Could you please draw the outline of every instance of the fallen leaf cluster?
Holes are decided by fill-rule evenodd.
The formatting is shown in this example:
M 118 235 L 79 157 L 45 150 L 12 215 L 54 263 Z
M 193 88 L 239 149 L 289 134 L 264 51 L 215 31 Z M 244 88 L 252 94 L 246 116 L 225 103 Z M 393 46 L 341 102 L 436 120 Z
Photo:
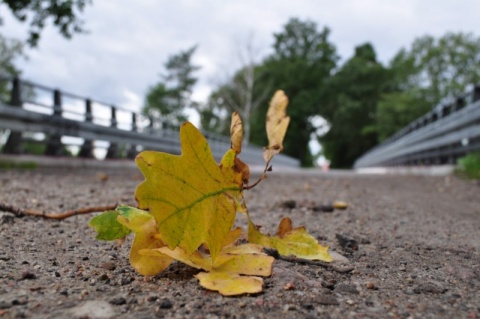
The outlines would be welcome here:
M 279 254 L 313 260 L 332 261 L 327 248 L 320 245 L 315 238 L 308 234 L 304 227 L 293 228 L 290 218 L 285 218 L 280 222 L 276 236 L 262 234 L 250 218 L 242 192 L 255 186 L 267 176 L 272 158 L 283 150 L 283 141 L 290 119 L 286 114 L 288 99 L 283 91 L 277 91 L 273 97 L 267 114 L 266 127 L 269 144 L 264 150 L 265 170 L 257 182 L 249 184 L 250 173 L 249 166 L 237 157 L 241 153 L 243 132 L 241 119 L 237 113 L 233 113 L 231 128 L 231 146 L 218 165 L 215 160 L 205 137 L 188 121 L 180 127 L 181 156 L 152 151 L 144 151 L 137 156 L 136 164 L 146 179 L 136 188 L 135 196 L 139 208 L 119 205 L 114 211 L 107 211 L 91 219 L 89 225 L 96 230 L 98 240 L 113 240 L 123 238 L 133 232 L 135 237 L 131 248 L 130 263 L 139 274 L 151 276 L 163 271 L 175 260 L 202 270 L 196 277 L 204 288 L 218 291 L 224 295 L 235 295 L 261 292 L 263 284 L 262 277 L 271 276 L 274 258 L 263 251 L 264 247 L 276 249 Z M 237 213 L 245 214 L 249 224 L 247 243 L 238 244 L 243 229 L 233 227 Z

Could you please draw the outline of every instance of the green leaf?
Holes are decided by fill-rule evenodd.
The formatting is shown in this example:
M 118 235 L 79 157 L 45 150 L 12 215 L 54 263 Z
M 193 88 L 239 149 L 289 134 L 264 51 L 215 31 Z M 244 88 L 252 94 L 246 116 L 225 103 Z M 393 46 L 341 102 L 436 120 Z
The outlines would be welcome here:
M 97 233 L 96 239 L 103 240 L 113 240 L 123 238 L 130 234 L 131 230 L 119 223 L 117 220 L 119 213 L 118 211 L 107 211 L 97 216 L 92 218 L 89 223 L 89 226 L 94 228 Z

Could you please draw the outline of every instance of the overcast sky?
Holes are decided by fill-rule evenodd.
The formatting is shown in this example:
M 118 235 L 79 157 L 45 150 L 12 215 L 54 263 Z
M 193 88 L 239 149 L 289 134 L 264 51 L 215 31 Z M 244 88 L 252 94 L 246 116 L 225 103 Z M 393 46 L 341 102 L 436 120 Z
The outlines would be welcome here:
M 204 99 L 218 79 L 237 62 L 236 49 L 252 34 L 256 45 L 263 56 L 269 53 L 273 40 L 273 33 L 280 32 L 290 17 L 313 20 L 322 29 L 325 25 L 331 29 L 330 40 L 334 43 L 341 58 L 346 59 L 351 56 L 355 46 L 369 41 L 373 44 L 380 60 L 387 63 L 400 48 L 409 46 L 415 38 L 427 34 L 439 37 L 448 31 L 479 32 L 480 0 L 407 0 L 397 1 L 375 0 L 294 0 L 230 0 L 179 0 L 171 1 L 149 0 L 93 0 L 93 6 L 88 6 L 83 15 L 88 34 L 75 35 L 73 39 L 67 40 L 60 36 L 55 28 L 48 27 L 43 31 L 38 49 L 27 49 L 29 60 L 18 60 L 17 64 L 26 79 L 70 92 L 133 109 L 139 109 L 148 87 L 158 81 L 164 63 L 169 56 L 197 44 L 198 48 L 193 62 L 203 68 L 198 72 L 199 82 L 195 89 L 195 97 L 200 100 Z M 0 30 L 4 36 L 26 39 L 26 26 L 15 21 L 2 4 L 0 8 L 4 23 Z

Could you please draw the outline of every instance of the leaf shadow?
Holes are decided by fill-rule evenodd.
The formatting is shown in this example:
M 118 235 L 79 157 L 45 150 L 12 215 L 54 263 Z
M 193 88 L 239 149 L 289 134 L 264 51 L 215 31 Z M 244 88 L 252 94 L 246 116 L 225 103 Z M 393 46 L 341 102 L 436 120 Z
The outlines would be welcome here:
M 189 280 L 198 273 L 202 271 L 201 269 L 197 269 L 188 265 L 182 263 L 174 260 L 170 266 L 161 273 L 156 276 L 157 279 L 167 279 L 173 281 L 184 281 Z

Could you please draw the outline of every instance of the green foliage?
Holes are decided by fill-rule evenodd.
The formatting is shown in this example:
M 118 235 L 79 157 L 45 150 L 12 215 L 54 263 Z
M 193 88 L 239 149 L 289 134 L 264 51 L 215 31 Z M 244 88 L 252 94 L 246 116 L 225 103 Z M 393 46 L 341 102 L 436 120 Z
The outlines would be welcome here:
M 207 103 L 201 105 L 199 109 L 201 125 L 202 129 L 209 132 L 213 132 L 227 136 L 229 133 L 230 128 L 229 125 L 229 120 L 226 115 L 227 113 L 227 107 L 224 103 L 223 99 L 216 93 L 223 88 L 220 88 L 216 91 L 212 92 L 209 97 Z
M 79 14 L 83 11 L 86 5 L 91 3 L 91 0 L 29 0 L 2 0 L 1 2 L 9 8 L 14 16 L 21 22 L 30 22 L 28 43 L 35 48 L 40 38 L 40 34 L 48 19 L 51 18 L 53 23 L 64 37 L 69 38 L 75 33 L 83 32 L 83 21 L 79 19 Z M 3 22 L 0 17 L 0 24 Z
M 355 56 L 347 61 L 332 78 L 327 87 L 330 97 L 330 103 L 319 112 L 321 116 L 325 117 L 331 126 L 330 131 L 320 139 L 324 149 L 324 153 L 332 162 L 332 167 L 350 167 L 356 159 L 371 148 L 428 111 L 444 99 L 457 96 L 474 83 L 480 82 L 480 70 L 477 66 L 480 59 L 480 39 L 470 34 L 456 33 L 448 33 L 439 39 L 427 36 L 416 39 L 409 50 L 403 49 L 399 51 L 387 68 L 376 62 L 373 48 L 369 44 L 357 47 Z
M 22 147 L 23 151 L 27 154 L 36 155 L 44 155 L 47 147 L 46 144 L 39 141 L 36 141 L 32 139 L 33 140 L 26 140 L 22 142 Z
M 195 46 L 187 50 L 174 55 L 170 56 L 164 66 L 166 70 L 166 74 L 162 75 L 162 81 L 153 86 L 149 89 L 145 101 L 143 112 L 154 119 L 160 119 L 168 121 L 176 125 L 178 125 L 186 120 L 184 110 L 189 107 L 196 107 L 195 103 L 191 101 L 191 94 L 197 79 L 192 74 L 200 68 L 191 64 L 192 57 L 197 47 Z
M 0 34 L 0 75 L 8 75 L 12 76 L 20 74 L 18 70 L 13 63 L 16 58 L 23 56 L 23 45 L 20 41 L 12 39 L 5 38 L 4 36 Z
M 432 106 L 424 100 L 408 93 L 409 92 L 393 92 L 391 93 L 386 93 L 381 96 L 376 108 L 376 129 L 378 136 L 378 142 L 381 142 L 411 122 L 415 119 L 420 117 L 429 111 Z
M 14 76 L 20 75 L 20 71 L 15 67 L 14 62 L 18 57 L 24 56 L 23 51 L 23 46 L 21 42 L 13 39 L 8 39 L 4 37 L 0 33 L 0 77 L 4 77 L 8 78 Z M 9 102 L 11 97 L 10 96 L 10 92 L 8 88 L 9 83 L 6 81 L 0 81 L 0 102 Z
M 376 122 L 375 129 L 378 135 L 378 142 L 382 141 L 414 120 L 426 113 L 433 107 L 446 98 L 453 98 L 462 93 L 473 84 L 480 82 L 480 70 L 477 65 L 480 58 L 480 38 L 476 37 L 471 34 L 459 33 L 448 33 L 437 39 L 430 36 L 424 36 L 414 40 L 409 50 L 401 49 L 392 60 L 389 70 L 390 76 L 387 91 L 381 96 L 376 109 Z
M 36 169 L 38 165 L 37 164 L 36 162 L 31 161 L 21 162 L 17 162 L 9 160 L 0 160 L 0 169 Z
M 465 156 L 459 159 L 458 159 L 457 163 L 456 172 L 461 176 L 471 179 L 480 179 L 480 153 L 472 153 Z
M 406 91 L 413 96 L 422 99 L 432 107 L 439 103 L 442 99 L 455 97 L 464 92 L 466 88 L 475 83 L 480 83 L 480 70 L 478 66 L 480 59 L 480 37 L 475 37 L 472 33 L 448 33 L 437 39 L 431 36 L 424 36 L 414 40 L 409 50 L 402 49 L 393 59 L 391 65 L 392 70 L 396 73 L 395 84 L 400 91 Z
M 273 47 L 274 51 L 264 62 L 260 68 L 265 80 L 259 84 L 264 87 L 278 87 L 285 91 L 290 98 L 290 110 L 291 124 L 289 132 L 286 136 L 284 142 L 286 154 L 300 159 L 303 166 L 309 166 L 313 164 L 308 144 L 312 135 L 315 134 L 315 129 L 311 124 L 309 118 L 314 115 L 319 114 L 325 101 L 324 84 L 336 66 L 337 56 L 335 47 L 329 40 L 330 30 L 326 27 L 319 31 L 315 22 L 309 21 L 304 21 L 294 18 L 289 20 L 280 33 L 274 34 L 275 40 Z M 252 143 L 263 145 L 265 140 L 264 125 L 267 105 L 262 104 L 252 116 Z
M 331 127 L 327 133 L 320 138 L 324 153 L 331 161 L 332 167 L 350 168 L 357 158 L 377 143 L 377 133 L 375 129 L 376 117 L 376 106 L 382 94 L 385 90 L 389 72 L 377 61 L 375 52 L 371 44 L 365 44 L 355 48 L 355 55 L 345 63 L 331 79 L 325 85 L 329 95 L 329 101 L 319 112 L 329 123 Z
M 118 207 L 116 211 L 108 211 L 91 219 L 89 223 L 90 227 L 94 228 L 97 233 L 96 239 L 103 240 L 111 240 L 120 239 L 125 237 L 132 232 L 131 230 L 118 222 L 117 218 L 121 214 L 118 210 L 122 207 Z

